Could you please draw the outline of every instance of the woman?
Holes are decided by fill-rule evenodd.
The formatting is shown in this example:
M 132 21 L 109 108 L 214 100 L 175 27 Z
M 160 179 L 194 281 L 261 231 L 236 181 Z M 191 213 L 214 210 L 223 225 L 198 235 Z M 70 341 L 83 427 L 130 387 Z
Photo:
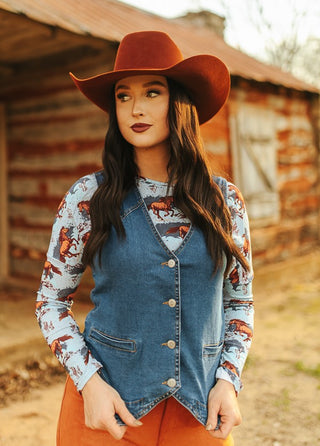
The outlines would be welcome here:
M 243 199 L 236 187 L 222 178 L 211 177 L 200 138 L 199 125 L 207 121 L 221 108 L 228 96 L 230 80 L 226 67 L 218 58 L 206 55 L 184 59 L 173 41 L 164 33 L 151 31 L 129 34 L 120 43 L 113 71 L 83 80 L 72 77 L 78 88 L 92 101 L 110 114 L 103 158 L 103 171 L 83 177 L 74 184 L 63 199 L 55 220 L 45 268 L 38 294 L 37 317 L 48 344 L 69 373 L 59 419 L 57 445 L 210 445 L 232 445 L 231 429 L 242 421 L 236 398 L 241 386 L 240 376 L 252 337 L 253 311 L 252 304 L 249 230 Z M 71 313 L 72 298 L 86 265 L 91 265 L 95 284 L 91 297 L 95 308 L 87 315 L 84 334 L 80 333 Z

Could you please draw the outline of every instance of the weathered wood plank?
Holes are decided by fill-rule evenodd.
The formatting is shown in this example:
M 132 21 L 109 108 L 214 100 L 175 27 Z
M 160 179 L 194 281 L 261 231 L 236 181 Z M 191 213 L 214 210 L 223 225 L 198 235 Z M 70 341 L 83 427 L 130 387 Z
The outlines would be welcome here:
M 8 172 L 7 151 L 6 125 L 5 105 L 0 103 L 0 211 L 1 209 L 0 216 L 0 280 L 4 280 L 9 274 L 9 256 L 8 237 L 9 233 L 8 222 L 8 189 L 7 185 L 8 183 L 7 170 Z
M 69 168 L 75 168 L 76 166 L 98 164 L 101 157 L 101 146 L 90 152 L 70 153 L 66 153 L 63 157 L 58 153 L 44 153 L 43 157 L 41 155 L 32 157 L 24 158 L 21 156 L 15 158 L 10 161 L 9 169 L 16 171 L 20 170 L 32 172 L 39 171 L 68 171 Z

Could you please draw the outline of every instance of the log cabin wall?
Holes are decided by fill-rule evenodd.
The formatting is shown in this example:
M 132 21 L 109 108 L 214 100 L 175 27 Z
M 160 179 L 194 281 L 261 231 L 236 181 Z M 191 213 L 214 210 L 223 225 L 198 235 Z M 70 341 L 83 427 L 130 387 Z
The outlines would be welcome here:
M 15 277 L 39 277 L 49 240 L 51 227 L 57 207 L 64 193 L 76 179 L 101 167 L 100 160 L 107 123 L 106 115 L 91 104 L 77 91 L 66 74 L 68 68 L 45 78 L 39 75 L 11 87 L 11 98 L 6 104 L 8 160 L 9 218 L 9 245 L 10 249 L 9 266 L 10 274 Z M 233 115 L 238 116 L 239 108 L 245 105 L 254 105 L 254 111 L 269 109 L 275 116 L 275 135 L 274 146 L 277 158 L 276 173 L 276 190 L 279 200 L 279 213 L 273 218 L 251 218 L 252 236 L 255 264 L 279 260 L 312 248 L 318 242 L 319 214 L 319 204 L 317 156 L 311 112 L 311 101 L 302 94 L 291 95 L 286 92 L 272 94 L 242 86 L 240 90 L 236 88 L 232 92 L 228 106 L 223 108 L 214 120 L 202 127 L 202 133 L 206 149 L 214 172 L 234 181 L 243 189 L 243 179 L 238 180 L 239 174 L 232 169 L 232 145 L 228 120 Z M 102 71 L 106 67 L 90 58 L 87 66 L 95 67 L 94 72 Z M 250 177 L 250 171 L 244 169 L 243 178 Z M 86 75 L 82 62 L 81 75 Z
M 26 66 L 14 77 L 6 79 L 5 87 L 0 88 L 0 99 L 5 104 L 6 126 L 8 197 L 9 241 L 9 275 L 15 278 L 39 278 L 43 267 L 44 256 L 48 246 L 51 228 L 56 210 L 64 194 L 76 179 L 86 174 L 101 168 L 101 156 L 107 124 L 107 115 L 92 104 L 76 89 L 68 74 L 69 69 L 81 77 L 97 72 L 111 69 L 115 48 L 109 48 L 104 42 L 104 50 L 79 51 L 75 60 L 75 53 L 66 62 L 66 55 L 62 58 L 57 56 L 39 61 L 34 65 Z
M 201 126 L 201 134 L 207 157 L 210 163 L 212 171 L 215 175 L 219 175 L 232 180 L 232 160 L 230 148 L 230 143 L 229 114 L 229 103 L 227 103 L 218 113 L 214 118 L 207 123 Z
M 39 279 L 50 236 L 51 225 L 58 205 L 63 195 L 76 179 L 101 167 L 100 161 L 107 124 L 107 116 L 78 92 L 67 74 L 70 70 L 81 77 L 106 71 L 112 68 L 117 46 L 101 40 L 71 35 L 63 36 L 61 29 L 58 34 L 70 47 L 57 51 L 15 64 L 13 73 L 0 71 L 0 102 L 4 105 L 6 126 L 9 236 L 9 274 L 16 279 L 27 277 Z M 319 173 L 312 110 L 313 96 L 234 77 L 229 101 L 212 121 L 202 127 L 203 140 L 214 172 L 235 182 L 243 191 L 251 218 L 252 238 L 255 265 L 276 261 L 312 248 L 319 242 L 319 192 L 317 188 Z
M 231 139 L 231 152 L 234 160 L 237 156 L 237 148 L 241 151 L 239 163 L 234 163 L 234 179 L 240 187 L 245 196 L 251 221 L 251 232 L 255 265 L 262 265 L 268 262 L 281 260 L 312 249 L 319 243 L 319 151 L 318 147 L 319 127 L 317 116 L 319 109 L 318 97 L 304 93 L 266 85 L 262 86 L 245 81 L 238 81 L 232 90 L 229 105 L 229 116 Z M 250 145 L 252 154 L 256 153 L 257 157 L 253 162 L 247 152 Z M 234 124 L 242 127 L 235 133 Z M 253 185 L 249 184 L 253 178 Z M 258 165 L 259 172 L 255 171 Z

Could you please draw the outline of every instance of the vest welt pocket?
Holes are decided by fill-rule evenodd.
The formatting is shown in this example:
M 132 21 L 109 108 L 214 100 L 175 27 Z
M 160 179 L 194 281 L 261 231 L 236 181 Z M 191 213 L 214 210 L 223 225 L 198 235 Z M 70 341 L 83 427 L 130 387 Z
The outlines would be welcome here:
M 223 341 L 222 341 L 218 343 L 216 343 L 203 345 L 202 352 L 202 356 L 205 358 L 213 358 L 217 356 L 220 352 L 223 344 Z
M 104 345 L 118 350 L 127 352 L 131 353 L 135 353 L 137 351 L 136 344 L 134 340 L 118 338 L 118 337 L 111 336 L 99 330 L 91 328 L 89 337 L 94 340 Z

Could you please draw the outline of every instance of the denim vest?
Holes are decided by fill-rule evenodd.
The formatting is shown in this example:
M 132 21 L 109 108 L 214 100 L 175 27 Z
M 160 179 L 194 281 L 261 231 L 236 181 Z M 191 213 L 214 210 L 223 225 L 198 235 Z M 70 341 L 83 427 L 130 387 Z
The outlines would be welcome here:
M 207 401 L 209 392 L 215 383 L 215 375 L 219 364 L 224 335 L 223 282 L 223 269 L 213 276 L 213 265 L 201 230 L 192 226 L 177 251 L 169 251 L 154 227 L 145 204 L 137 188 L 133 188 L 123 202 L 121 217 L 126 233 L 126 239 L 119 239 L 114 228 L 103 248 L 101 268 L 96 260 L 93 270 L 95 285 L 91 295 L 95 307 L 87 316 L 84 334 L 86 342 L 94 357 L 104 365 L 99 375 L 118 391 L 132 414 L 137 418 L 142 417 L 166 397 L 175 396 L 204 426 L 207 419 Z M 97 179 L 100 183 L 102 179 L 97 173 Z

